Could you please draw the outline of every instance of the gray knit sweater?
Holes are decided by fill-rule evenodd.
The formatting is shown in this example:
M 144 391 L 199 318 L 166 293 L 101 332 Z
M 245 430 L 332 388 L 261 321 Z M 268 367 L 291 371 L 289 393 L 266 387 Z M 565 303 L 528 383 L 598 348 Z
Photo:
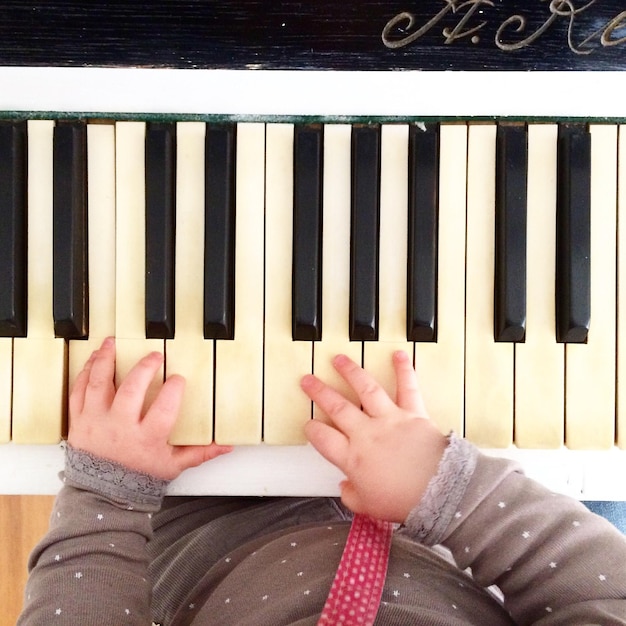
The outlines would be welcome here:
M 333 498 L 164 498 L 167 484 L 68 447 L 62 488 L 54 506 L 49 531 L 31 554 L 24 610 L 17 624 L 83 626 L 111 624 L 164 625 L 315 625 L 337 569 L 350 525 L 350 514 Z M 394 537 L 385 587 L 376 625 L 462 625 L 626 625 L 626 538 L 604 520 L 588 512 L 582 504 L 551 492 L 524 476 L 517 463 L 483 456 L 468 442 L 452 437 L 436 476 L 431 482 L 426 495 Z

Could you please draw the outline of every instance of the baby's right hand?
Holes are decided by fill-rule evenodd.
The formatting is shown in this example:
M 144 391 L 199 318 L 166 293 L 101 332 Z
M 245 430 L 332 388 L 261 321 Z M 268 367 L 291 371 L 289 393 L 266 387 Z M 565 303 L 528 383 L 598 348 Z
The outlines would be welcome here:
M 363 411 L 333 389 L 312 375 L 303 377 L 302 388 L 329 418 L 330 424 L 314 419 L 306 424 L 305 433 L 312 445 L 328 460 L 344 472 L 346 479 L 341 485 L 342 502 L 354 512 L 389 521 L 403 523 L 412 509 L 419 503 L 431 479 L 435 474 L 448 440 L 428 418 L 417 383 L 415 372 L 405 352 L 395 352 L 393 359 L 397 382 L 397 402 L 393 401 L 371 376 L 346 356 L 340 355 L 333 360 L 335 368 L 354 390 L 363 406 Z

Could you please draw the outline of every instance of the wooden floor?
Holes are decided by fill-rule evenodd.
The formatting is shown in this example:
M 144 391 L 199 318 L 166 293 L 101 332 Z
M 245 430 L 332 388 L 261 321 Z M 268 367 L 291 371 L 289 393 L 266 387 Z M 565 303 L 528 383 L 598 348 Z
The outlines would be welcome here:
M 0 595 L 2 608 L 0 612 L 0 626 L 14 626 L 22 607 L 24 586 L 27 578 L 27 561 L 32 548 L 46 532 L 54 498 L 50 496 L 0 496 L 0 573 Z

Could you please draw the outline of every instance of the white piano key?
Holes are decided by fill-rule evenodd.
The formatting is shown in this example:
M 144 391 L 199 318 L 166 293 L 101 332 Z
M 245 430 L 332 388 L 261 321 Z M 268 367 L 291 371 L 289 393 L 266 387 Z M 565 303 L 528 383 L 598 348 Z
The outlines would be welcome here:
M 461 437 L 464 433 L 464 385 L 465 339 L 464 329 L 465 303 L 466 172 L 467 168 L 467 126 L 459 124 L 441 124 L 440 132 L 439 213 L 437 299 L 437 342 L 415 343 L 415 364 L 426 407 L 433 421 L 446 433 L 453 429 Z
M 615 434 L 615 341 L 616 217 L 617 175 L 617 127 L 613 125 L 591 125 L 590 130 L 592 135 L 591 160 L 591 323 L 587 344 L 566 344 L 566 446 L 573 449 L 603 449 L 613 446 Z
M 555 341 L 555 280 L 556 238 L 556 186 L 557 126 L 552 124 L 531 124 L 528 130 L 528 194 L 527 261 L 527 317 L 525 343 L 515 344 L 515 442 L 517 446 L 527 448 L 558 448 L 564 444 L 564 345 Z
M 496 126 L 491 124 L 474 124 L 469 126 L 468 151 L 466 303 L 466 397 L 465 434 L 475 445 L 500 448 L 512 444 L 513 430 L 513 345 L 509 343 L 496 343 L 494 339 L 494 282 L 495 230 L 495 149 Z
M 351 130 L 349 125 L 327 124 L 324 128 L 323 236 L 322 285 L 322 341 L 314 344 L 314 374 L 337 389 L 358 405 L 358 399 L 346 383 L 337 373 L 331 363 L 333 357 L 340 353 L 346 354 L 360 365 L 362 358 L 362 343 L 349 341 L 350 230 Z M 320 418 L 324 414 L 314 405 L 314 416 Z
M 293 199 L 293 152 L 294 130 L 292 124 L 268 124 L 266 128 L 266 183 L 265 328 L 265 359 L 263 436 L 266 443 L 284 445 L 306 443 L 303 427 L 311 416 L 311 403 L 298 385 L 302 376 L 312 371 L 312 341 L 292 341 L 292 271 Z
M 177 124 L 177 166 L 175 290 L 176 325 L 175 339 L 165 342 L 166 358 L 166 375 L 179 374 L 186 378 L 186 386 L 178 421 L 170 437 L 170 442 L 179 445 L 211 443 L 213 436 L 214 341 L 203 339 L 203 293 L 205 172 L 204 168 L 205 146 L 205 124 L 198 122 L 185 122 Z
M 116 267 L 116 330 L 119 338 L 145 338 L 145 322 L 144 318 L 145 304 L 145 154 L 145 122 L 116 122 L 116 248 L 119 258 Z
M 12 371 L 13 349 L 13 341 L 9 338 L 2 338 L 0 341 L 0 443 L 7 443 L 11 437 L 11 411 L 12 389 Z
M 215 425 L 215 440 L 221 444 L 255 444 L 260 442 L 262 433 L 263 353 L 263 283 L 264 247 L 262 234 L 264 229 L 264 162 L 265 126 L 259 123 L 241 123 L 237 129 L 236 235 L 235 286 L 235 340 L 216 340 Z
M 395 350 L 404 350 L 413 359 L 413 343 L 406 340 L 408 217 L 408 126 L 386 124 L 381 127 L 381 176 L 379 288 L 379 336 L 376 342 L 364 342 L 363 358 L 365 367 L 381 384 L 392 398 L 396 398 L 396 383 L 391 357 Z
M 12 439 L 19 443 L 54 443 L 60 441 L 65 413 L 65 340 L 55 338 L 52 311 L 52 199 L 53 190 L 52 175 L 53 136 L 54 122 L 42 120 L 28 122 L 28 331 L 27 338 L 14 339 L 14 368 L 12 430 Z
M 54 122 L 43 120 L 28 121 L 28 338 L 46 338 L 54 337 L 51 294 L 52 294 L 52 229 L 53 219 L 52 215 L 53 173 L 53 142 Z
M 115 299 L 116 347 L 116 383 L 120 382 L 140 358 L 152 351 L 163 352 L 163 340 L 145 339 L 145 122 L 116 122 L 116 295 Z M 157 374 L 147 394 L 144 410 L 148 407 L 158 392 L 163 379 L 162 368 Z
M 73 340 L 69 342 L 69 383 L 70 387 L 92 352 L 99 348 L 104 338 L 115 334 L 115 308 L 116 304 L 115 289 L 116 256 L 115 245 L 115 127 L 111 124 L 89 124 L 87 128 L 88 204 L 88 257 L 89 279 L 89 338 L 85 340 Z
M 617 343 L 617 432 L 616 443 L 622 449 L 626 449 L 626 360 L 619 358 L 626 353 L 626 125 L 620 125 L 619 130 L 618 163 L 618 294 L 618 303 L 617 310 L 619 317 L 617 323 L 618 330 Z

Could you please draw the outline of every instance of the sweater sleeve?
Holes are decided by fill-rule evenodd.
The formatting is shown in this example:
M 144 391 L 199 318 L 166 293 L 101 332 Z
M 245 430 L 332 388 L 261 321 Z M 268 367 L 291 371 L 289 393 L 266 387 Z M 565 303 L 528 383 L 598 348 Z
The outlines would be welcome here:
M 24 608 L 17 625 L 35 625 L 52 623 L 63 625 L 110 623 L 143 625 L 150 624 L 151 582 L 148 578 L 148 561 L 146 545 L 152 535 L 151 516 L 159 509 L 168 482 L 132 471 L 120 465 L 67 446 L 65 470 L 61 475 L 64 484 L 55 501 L 48 532 L 34 549 L 29 560 L 29 578 L 26 586 Z
M 436 477 L 432 480 L 423 502 L 408 516 L 406 532 L 427 545 L 441 544 L 450 549 L 460 569 L 470 568 L 474 579 L 483 586 L 497 585 L 504 595 L 504 605 L 518 625 L 539 624 L 543 626 L 601 624 L 626 624 L 626 538 L 606 520 L 590 512 L 577 500 L 551 492 L 526 476 L 516 462 L 482 455 L 471 443 L 452 437 Z

